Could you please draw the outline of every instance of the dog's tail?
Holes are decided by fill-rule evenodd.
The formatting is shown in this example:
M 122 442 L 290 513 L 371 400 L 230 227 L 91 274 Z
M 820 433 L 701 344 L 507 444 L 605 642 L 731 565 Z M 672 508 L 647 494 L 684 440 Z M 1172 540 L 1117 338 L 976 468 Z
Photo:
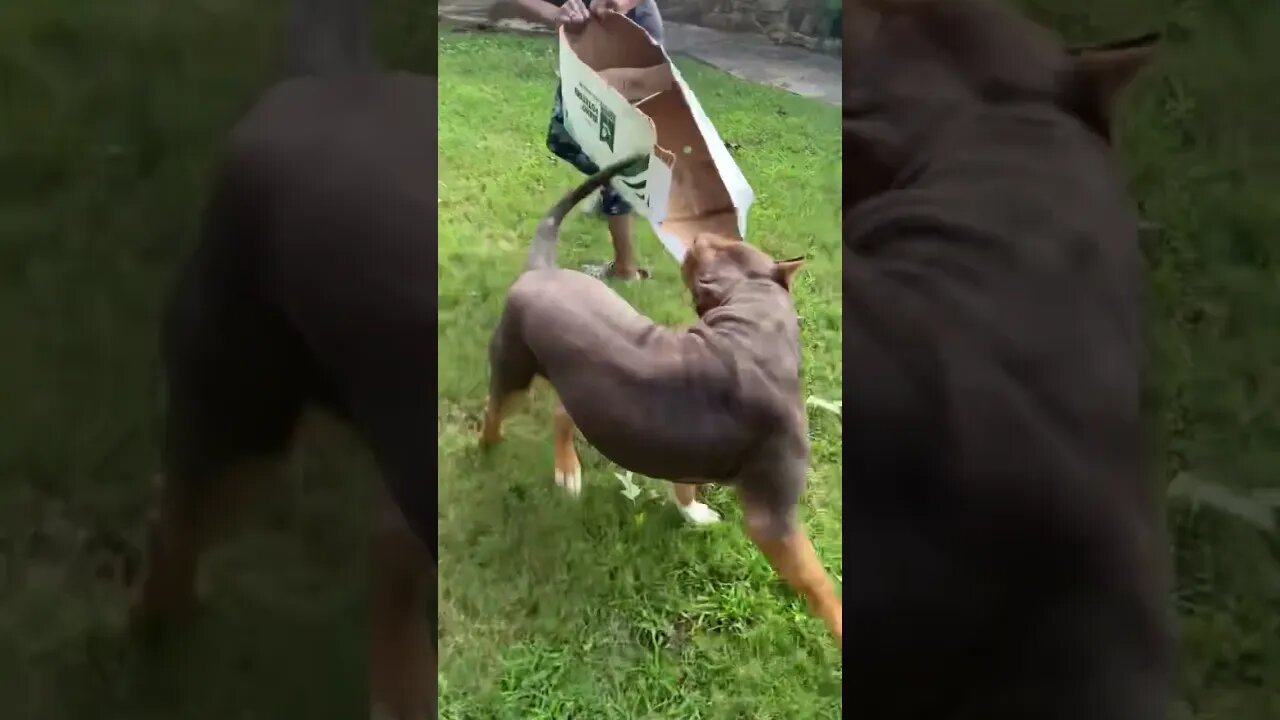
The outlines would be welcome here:
M 377 66 L 372 44 L 372 25 L 370 0 L 291 0 L 287 24 L 283 73 L 287 77 L 369 71 Z
M 589 177 L 578 186 L 566 194 L 540 221 L 532 242 L 525 270 L 556 268 L 556 247 L 561 224 L 565 216 L 580 202 L 598 188 L 605 185 L 611 178 L 645 158 L 644 154 L 637 154 L 614 163 Z

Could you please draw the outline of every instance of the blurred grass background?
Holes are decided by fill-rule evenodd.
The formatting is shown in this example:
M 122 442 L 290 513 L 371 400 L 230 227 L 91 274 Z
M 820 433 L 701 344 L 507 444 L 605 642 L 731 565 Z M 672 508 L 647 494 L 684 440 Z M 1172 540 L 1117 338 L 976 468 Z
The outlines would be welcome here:
M 157 470 L 156 320 L 176 260 L 191 246 L 215 154 L 230 126 L 275 76 L 286 3 L 243 0 L 111 0 L 42 0 L 0 3 L 0 412 L 0 716 L 9 720 L 307 718 L 359 718 L 368 711 L 364 671 L 367 513 L 362 511 L 370 477 L 359 453 L 337 446 L 303 453 L 307 471 L 247 515 L 245 527 L 211 557 L 207 615 L 170 651 L 141 658 L 121 634 L 126 583 L 136 573 L 152 477 Z M 380 54 L 394 67 L 432 73 L 436 62 L 434 2 L 376 1 Z
M 1076 42 L 1087 43 L 1155 31 L 1164 33 L 1164 47 L 1158 62 L 1136 83 L 1123 116 L 1122 154 L 1132 180 L 1132 190 L 1146 218 L 1155 225 L 1147 249 L 1151 272 L 1150 326 L 1153 372 L 1149 401 L 1160 480 L 1188 492 L 1170 494 L 1167 516 L 1178 578 L 1173 600 L 1181 625 L 1181 669 L 1176 718 L 1259 720 L 1280 718 L 1280 537 L 1275 528 L 1274 491 L 1280 487 L 1280 145 L 1280 3 L 1265 0 L 1019 0 L 1031 15 Z

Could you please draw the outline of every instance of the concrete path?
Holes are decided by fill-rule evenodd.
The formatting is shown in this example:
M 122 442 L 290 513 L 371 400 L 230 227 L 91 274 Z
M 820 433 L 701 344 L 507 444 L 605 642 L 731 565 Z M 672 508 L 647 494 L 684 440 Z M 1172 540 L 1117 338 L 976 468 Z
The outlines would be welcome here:
M 741 79 L 777 87 L 836 106 L 841 105 L 841 60 L 837 57 L 795 47 L 778 45 L 759 35 L 740 33 L 730 33 L 682 23 L 666 22 L 665 26 L 667 51 L 672 55 L 683 54 L 709 64 Z M 465 26 L 494 25 L 486 19 L 490 0 L 442 0 L 439 6 L 439 18 L 444 22 Z M 514 20 L 503 20 L 496 24 L 497 29 L 550 35 L 548 30 L 539 26 Z
M 730 33 L 682 23 L 665 23 L 666 47 L 670 54 L 684 54 L 711 65 L 742 79 L 785 89 L 802 96 L 817 99 L 832 105 L 840 106 L 842 95 L 842 76 L 841 61 L 838 57 L 809 51 L 795 46 L 778 45 L 759 35 L 743 33 Z

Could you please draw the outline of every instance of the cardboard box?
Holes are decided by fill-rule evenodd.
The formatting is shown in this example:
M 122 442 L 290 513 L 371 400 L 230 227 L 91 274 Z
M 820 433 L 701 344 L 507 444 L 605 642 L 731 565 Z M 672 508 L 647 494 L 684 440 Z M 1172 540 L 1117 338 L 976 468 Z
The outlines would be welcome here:
M 593 19 L 577 34 L 561 29 L 559 60 L 566 129 L 593 161 L 601 167 L 636 153 L 648 153 L 648 159 L 637 170 L 615 178 L 614 187 L 639 213 L 648 219 L 664 245 L 679 262 L 695 235 L 705 231 L 745 240 L 747 211 L 754 198 L 752 190 L 709 119 L 665 51 L 640 27 L 623 15 L 610 13 L 601 19 Z

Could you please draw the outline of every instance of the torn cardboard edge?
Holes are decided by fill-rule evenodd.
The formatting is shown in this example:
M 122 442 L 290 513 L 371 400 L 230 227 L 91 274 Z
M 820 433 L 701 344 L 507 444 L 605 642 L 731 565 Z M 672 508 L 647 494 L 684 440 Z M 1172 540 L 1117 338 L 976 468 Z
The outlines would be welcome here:
M 702 232 L 713 232 L 721 236 L 746 239 L 746 213 L 755 195 L 696 98 L 665 51 L 643 29 L 624 16 L 612 13 L 590 22 L 576 34 L 560 29 L 560 71 L 566 128 L 594 163 L 602 167 L 629 155 L 648 154 L 648 161 L 637 170 L 614 179 L 615 190 L 649 221 L 666 248 L 679 262 L 695 236 Z

